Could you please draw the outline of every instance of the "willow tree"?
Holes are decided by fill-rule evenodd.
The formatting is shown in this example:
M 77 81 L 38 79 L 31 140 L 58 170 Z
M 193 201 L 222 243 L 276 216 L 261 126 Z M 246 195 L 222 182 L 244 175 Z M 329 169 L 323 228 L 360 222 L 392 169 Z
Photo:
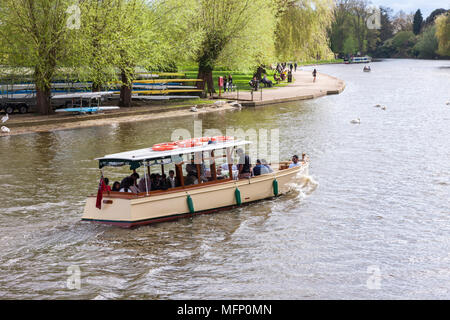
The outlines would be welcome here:
M 98 91 L 112 82 L 118 80 L 117 74 L 117 70 L 114 66 L 114 59 L 116 52 L 114 42 L 114 35 L 116 31 L 116 24 L 114 8 L 118 5 L 116 0 L 85 0 L 80 3 L 80 15 L 82 18 L 82 23 L 78 29 L 73 31 L 76 35 L 72 44 L 72 53 L 70 62 L 80 81 L 92 81 L 92 91 Z
M 50 100 L 52 80 L 57 71 L 59 65 L 67 58 L 70 39 L 69 30 L 72 25 L 69 21 L 70 15 L 71 2 L 64 0 L 1 0 L 0 5 L 0 33 L 2 48 L 2 59 L 4 64 L 15 67 L 26 67 L 32 69 L 36 88 L 36 99 L 38 112 L 45 115 L 52 112 Z
M 276 33 L 276 47 L 279 60 L 287 61 L 292 60 L 306 60 L 317 56 L 326 57 L 331 55 L 328 43 L 328 36 L 327 31 L 333 19 L 333 9 L 334 5 L 332 0 L 279 0 L 279 20 Z
M 220 57 L 226 61 L 229 57 L 223 55 L 227 48 L 234 47 L 232 52 L 228 51 L 228 55 L 240 56 L 242 59 L 244 51 L 248 58 L 254 57 L 255 52 L 261 52 L 260 48 L 266 45 L 262 40 L 267 38 L 266 34 L 273 35 L 273 31 L 270 21 L 275 17 L 269 13 L 272 12 L 273 5 L 273 0 L 196 0 L 197 15 L 192 28 L 202 33 L 202 41 L 196 53 L 195 59 L 198 64 L 198 79 L 205 80 L 197 86 L 203 90 L 207 84 L 208 92 L 214 92 L 214 87 L 212 73 Z M 263 27 L 267 24 L 266 28 Z
M 439 44 L 438 45 L 438 54 L 442 55 L 443 56 L 450 56 L 450 36 L 449 38 L 450 32 L 450 13 L 449 13 L 438 16 L 436 19 L 436 36 L 438 40 Z

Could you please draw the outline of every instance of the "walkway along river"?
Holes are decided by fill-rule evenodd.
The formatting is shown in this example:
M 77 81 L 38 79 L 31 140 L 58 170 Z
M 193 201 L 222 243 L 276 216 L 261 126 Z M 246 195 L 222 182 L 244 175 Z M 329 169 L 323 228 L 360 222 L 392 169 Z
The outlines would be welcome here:
M 372 73 L 363 73 L 361 65 L 340 65 L 320 66 L 319 71 L 346 81 L 346 90 L 340 95 L 232 112 L 222 112 L 186 116 L 165 121 L 147 121 L 0 138 L 0 275 L 0 294 L 2 298 L 170 299 L 191 298 L 309 299 L 330 298 L 450 298 L 449 240 L 450 224 L 450 107 L 445 104 L 450 98 L 450 61 L 390 60 L 372 64 Z M 79 222 L 86 196 L 97 189 L 98 171 L 94 158 L 105 154 L 144 147 L 169 139 L 173 128 L 193 129 L 193 119 L 203 120 L 203 128 L 280 129 L 281 153 L 287 156 L 305 151 L 311 158 L 310 173 L 319 186 L 313 193 L 296 192 L 284 197 L 225 212 L 130 230 L 88 224 Z M 68 286 L 68 281 L 79 273 L 80 285 Z M 360 125 L 351 124 L 350 120 L 360 117 Z M 374 108 L 374 104 L 385 104 L 387 109 Z

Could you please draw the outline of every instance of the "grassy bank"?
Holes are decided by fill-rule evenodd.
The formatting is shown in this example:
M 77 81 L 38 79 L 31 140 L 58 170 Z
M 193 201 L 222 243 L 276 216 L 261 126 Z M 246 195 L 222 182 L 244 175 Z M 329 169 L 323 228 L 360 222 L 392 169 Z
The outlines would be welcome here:
M 217 91 L 219 90 L 218 83 L 218 78 L 227 76 L 231 75 L 233 79 L 233 84 L 237 86 L 238 90 L 243 91 L 250 91 L 249 81 L 253 78 L 253 72 L 247 72 L 228 70 L 218 67 L 216 71 L 213 71 L 213 77 L 215 89 Z M 179 69 L 179 72 L 186 73 L 186 77 L 195 79 L 198 74 L 198 68 L 194 66 L 184 66 Z M 272 81 L 274 85 L 273 88 L 277 88 L 285 86 L 289 83 L 285 80 L 280 82 L 278 85 L 274 79 L 275 70 L 266 69 L 267 73 L 267 78 Z
M 318 65 L 327 64 L 333 64 L 344 63 L 344 60 L 342 59 L 331 59 L 329 60 L 311 60 L 303 61 L 298 64 L 301 66 Z

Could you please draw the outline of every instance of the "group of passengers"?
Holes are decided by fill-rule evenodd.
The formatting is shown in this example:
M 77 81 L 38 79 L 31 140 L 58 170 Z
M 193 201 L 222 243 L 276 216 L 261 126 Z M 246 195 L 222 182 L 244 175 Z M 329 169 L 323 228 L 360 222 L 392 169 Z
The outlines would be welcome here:
M 166 190 L 177 187 L 178 185 L 176 181 L 175 174 L 176 173 L 172 170 L 169 171 L 169 177 L 165 174 L 152 174 L 149 176 L 148 174 L 143 178 L 140 179 L 140 175 L 134 170 L 133 174 L 125 178 L 121 182 L 115 181 L 111 189 L 109 185 L 109 178 L 104 178 L 105 183 L 108 191 L 120 192 L 133 193 L 141 193 L 149 191 Z
M 175 176 L 174 170 L 169 170 L 169 175 L 156 173 L 150 175 L 146 174 L 144 178 L 140 178 L 139 174 L 135 170 L 132 174 L 124 179 L 120 182 L 116 181 L 111 188 L 109 185 L 109 178 L 104 178 L 107 190 L 110 191 L 130 193 L 142 193 L 161 190 L 166 190 L 180 186 Z M 250 158 L 241 148 L 236 151 L 239 158 L 238 165 L 231 165 L 232 172 L 237 172 L 236 178 L 241 179 L 246 179 L 266 174 L 273 173 L 273 170 L 268 162 L 264 159 L 257 159 L 256 164 L 253 168 Z M 193 158 L 190 163 L 186 165 L 186 169 L 187 175 L 184 179 L 184 186 L 195 185 L 201 183 L 206 182 L 211 180 L 211 170 L 206 168 L 205 164 L 196 165 Z M 216 176 L 218 180 L 225 179 L 228 175 L 230 169 L 229 164 L 226 163 L 217 168 L 217 174 Z M 292 162 L 289 166 L 290 169 L 301 165 L 298 155 L 292 156 Z M 200 174 L 197 173 L 200 168 Z M 304 161 L 304 154 L 302 159 Z

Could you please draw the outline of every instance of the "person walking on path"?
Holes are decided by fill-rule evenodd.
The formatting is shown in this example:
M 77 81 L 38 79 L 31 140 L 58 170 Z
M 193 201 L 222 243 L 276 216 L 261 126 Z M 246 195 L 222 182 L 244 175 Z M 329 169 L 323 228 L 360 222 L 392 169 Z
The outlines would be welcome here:
M 294 65 L 295 71 L 296 73 L 298 65 L 296 61 Z
M 313 82 L 316 82 L 317 71 L 315 68 L 312 73 L 313 77 Z

